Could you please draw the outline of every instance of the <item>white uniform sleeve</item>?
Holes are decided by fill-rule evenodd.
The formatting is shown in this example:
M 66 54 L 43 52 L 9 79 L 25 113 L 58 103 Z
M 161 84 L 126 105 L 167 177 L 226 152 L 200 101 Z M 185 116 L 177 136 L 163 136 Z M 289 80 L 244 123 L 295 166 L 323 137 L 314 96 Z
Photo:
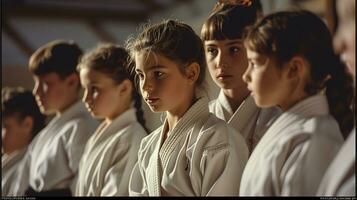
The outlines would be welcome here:
M 17 177 L 12 184 L 11 188 L 9 191 L 9 196 L 24 196 L 25 194 L 25 192 L 29 186 L 29 181 L 30 161 L 30 154 L 27 152 L 24 158 L 19 165 L 17 171 Z
M 230 148 L 229 144 L 223 144 L 212 147 L 210 147 L 204 150 L 200 166 L 201 171 L 203 175 L 202 180 L 202 190 L 200 196 L 223 196 L 229 194 L 233 194 L 238 195 L 239 186 L 236 183 L 236 176 L 232 176 L 235 172 L 236 168 L 233 166 L 237 166 L 233 163 L 237 162 L 233 159 L 239 159 L 230 155 Z
M 128 194 L 128 184 L 130 176 L 130 174 L 124 174 L 125 172 L 126 167 L 128 163 L 128 159 L 130 155 L 128 153 L 129 149 L 129 145 L 126 143 L 119 143 L 116 149 L 118 150 L 115 154 L 113 159 L 115 159 L 112 167 L 110 167 L 106 174 L 104 178 L 104 183 L 100 196 L 118 196 Z
M 301 195 L 301 188 L 298 186 L 302 184 L 301 177 L 304 176 L 303 172 L 302 167 L 304 160 L 304 156 L 309 146 L 308 142 L 306 142 L 294 147 L 293 151 L 289 154 L 288 150 L 286 152 L 288 155 L 282 155 L 285 156 L 283 157 L 288 156 L 288 157 L 284 163 L 284 158 L 274 163 L 280 163 L 278 164 L 283 165 L 280 174 L 279 179 L 282 181 L 277 180 L 273 180 L 273 183 L 278 184 L 276 183 L 281 183 L 281 185 L 277 186 L 277 185 L 273 188 L 277 189 L 281 189 L 281 193 L 276 193 L 283 195 L 281 196 Z M 278 165 L 276 165 L 275 170 L 278 171 Z M 278 176 L 274 176 L 272 177 L 276 177 Z
M 144 174 L 143 169 L 139 166 L 139 162 L 137 162 L 134 167 L 131 174 L 129 184 L 129 196 L 149 196 L 148 189 L 146 183 Z
M 68 142 L 64 142 L 66 146 L 66 150 L 68 158 L 68 165 L 74 176 L 72 182 L 70 183 L 70 187 L 72 194 L 75 194 L 76 190 L 76 185 L 78 177 L 78 173 L 79 163 L 84 151 L 87 142 L 90 137 L 98 124 L 96 123 L 88 124 L 88 120 L 80 120 L 71 128 L 69 136 L 69 140 Z
M 67 145 L 68 158 L 69 166 L 73 172 L 77 172 L 79 165 L 80 160 L 82 156 L 86 144 L 91 135 L 92 135 L 93 131 L 97 125 L 95 122 L 94 126 L 87 123 L 89 121 L 81 120 L 76 124 L 75 124 L 71 130 L 70 137 L 70 138 Z

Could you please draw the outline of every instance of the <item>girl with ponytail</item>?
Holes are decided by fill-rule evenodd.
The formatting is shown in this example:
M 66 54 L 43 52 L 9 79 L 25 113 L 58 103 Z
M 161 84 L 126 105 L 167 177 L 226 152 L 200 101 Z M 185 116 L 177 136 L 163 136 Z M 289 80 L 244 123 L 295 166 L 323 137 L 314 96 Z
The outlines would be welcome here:
M 163 124 L 142 140 L 138 154 L 138 161 L 132 172 L 129 185 L 129 196 L 237 196 L 241 175 L 248 157 L 248 150 L 243 137 L 227 124 L 210 113 L 208 107 L 208 98 L 203 94 L 205 71 L 205 61 L 202 41 L 190 26 L 177 20 L 168 19 L 155 24 L 147 23 L 137 37 L 130 38 L 127 42 L 127 47 L 130 52 L 131 58 L 135 63 L 133 69 L 137 75 L 139 85 L 143 98 L 153 112 L 165 112 L 166 116 Z
M 80 162 L 79 173 L 76 190 L 76 196 L 128 196 L 128 190 L 129 176 L 133 167 L 137 160 L 137 155 L 141 139 L 146 136 L 145 122 L 143 118 L 143 112 L 141 108 L 141 98 L 134 86 L 134 78 L 130 72 L 130 63 L 128 60 L 129 56 L 127 52 L 124 48 L 111 44 L 101 45 L 85 54 L 78 66 L 81 82 L 84 92 L 83 100 L 88 110 L 94 117 L 104 119 L 102 123 L 90 139 L 86 145 L 83 156 Z
M 266 16 L 247 31 L 244 42 L 246 48 L 249 65 L 243 77 L 256 103 L 260 107 L 279 106 L 283 112 L 270 127 L 257 145 L 248 162 L 243 173 L 240 189 L 240 195 L 291 196 L 315 195 L 323 175 L 329 164 L 337 153 L 343 142 L 344 138 L 353 128 L 353 113 L 350 107 L 353 95 L 352 80 L 345 67 L 334 52 L 330 32 L 322 20 L 312 12 L 302 11 L 291 11 L 279 12 Z

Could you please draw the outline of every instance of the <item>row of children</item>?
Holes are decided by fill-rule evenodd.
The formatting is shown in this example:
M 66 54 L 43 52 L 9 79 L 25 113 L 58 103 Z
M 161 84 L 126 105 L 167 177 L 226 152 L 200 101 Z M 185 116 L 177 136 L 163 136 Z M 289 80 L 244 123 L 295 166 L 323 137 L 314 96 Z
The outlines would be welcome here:
M 256 0 L 220 1 L 204 24 L 199 38 L 190 26 L 174 20 L 166 20 L 160 23 L 145 26 L 139 36 L 128 39 L 126 48 L 111 44 L 102 45 L 81 56 L 82 52 L 76 44 L 64 41 L 50 42 L 36 51 L 30 59 L 29 68 L 34 77 L 35 85 L 33 92 L 41 112 L 46 115 L 56 114 L 48 125 L 35 137 L 30 134 L 43 126 L 43 115 L 39 120 L 26 114 L 18 115 L 21 103 L 16 101 L 12 114 L 4 115 L 3 126 L 9 127 L 8 119 L 15 119 L 22 131 L 28 130 L 27 143 L 34 138 L 28 147 L 5 151 L 6 158 L 17 157 L 18 162 L 4 171 L 4 154 L 3 159 L 2 194 L 11 196 L 24 195 L 33 196 L 64 195 L 87 196 L 200 196 L 235 195 L 246 196 L 355 195 L 355 144 L 352 76 L 334 51 L 331 35 L 325 24 L 318 16 L 307 11 L 281 11 L 263 17 L 260 2 Z M 335 42 L 337 53 L 353 51 L 353 54 L 345 54 L 349 64 L 354 68 L 354 46 L 350 49 L 356 33 L 349 26 L 355 23 L 354 0 L 348 0 L 338 4 L 341 10 L 354 9 L 349 12 L 339 11 L 341 23 Z M 163 125 L 148 135 L 141 107 L 142 97 L 153 112 L 165 112 L 166 116 Z M 203 93 L 206 67 L 215 83 L 222 89 L 216 100 L 209 102 Z M 3 113 L 7 109 L 9 98 L 3 98 Z M 83 103 L 78 100 L 81 86 L 84 90 Z M 96 118 L 103 119 L 100 125 L 89 113 Z M 350 32 L 352 37 L 345 40 Z

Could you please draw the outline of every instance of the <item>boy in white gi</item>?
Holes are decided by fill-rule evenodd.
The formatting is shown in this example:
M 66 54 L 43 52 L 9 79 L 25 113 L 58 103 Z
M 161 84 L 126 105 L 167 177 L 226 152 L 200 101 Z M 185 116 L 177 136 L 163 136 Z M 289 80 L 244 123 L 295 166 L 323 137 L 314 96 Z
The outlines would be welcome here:
M 29 68 L 33 75 L 35 83 L 33 91 L 42 113 L 49 115 L 56 115 L 49 123 L 38 135 L 29 147 L 19 178 L 21 183 L 17 191 L 17 195 L 42 196 L 67 196 L 73 194 L 75 190 L 75 184 L 78 172 L 78 167 L 86 142 L 93 133 L 99 124 L 99 122 L 90 116 L 84 105 L 80 100 L 80 82 L 76 67 L 82 52 L 78 45 L 71 41 L 56 40 L 46 44 L 37 50 L 31 57 L 29 63 Z
M 2 189 L 2 196 L 14 196 L 13 191 L 16 186 L 17 168 L 21 162 L 26 152 L 28 146 L 32 140 L 45 125 L 45 116 L 41 113 L 34 97 L 31 91 L 28 91 L 21 87 L 13 88 L 6 87 L 2 89 L 2 142 L 2 179 L 1 183 Z

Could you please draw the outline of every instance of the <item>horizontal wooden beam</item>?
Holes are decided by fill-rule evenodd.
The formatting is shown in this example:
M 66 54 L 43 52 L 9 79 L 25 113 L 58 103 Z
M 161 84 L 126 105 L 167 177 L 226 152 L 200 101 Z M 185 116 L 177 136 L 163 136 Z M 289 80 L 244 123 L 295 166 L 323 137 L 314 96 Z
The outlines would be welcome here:
M 19 5 L 15 6 L 5 6 L 3 9 L 4 17 L 13 17 L 11 16 L 20 17 L 47 18 L 67 18 L 84 20 L 99 19 L 107 19 L 127 21 L 134 22 L 142 21 L 146 19 L 149 14 L 149 10 L 147 11 L 139 11 L 141 12 L 136 11 L 124 10 L 113 11 L 113 10 L 108 11 L 104 10 L 85 9 L 71 8 L 61 8 L 41 6 L 32 6 Z
M 15 44 L 25 55 L 30 57 L 34 51 L 34 50 L 29 44 L 14 28 L 7 20 L 2 20 L 3 22 L 3 30 L 4 32 Z
M 99 37 L 101 41 L 113 43 L 116 43 L 117 41 L 114 36 L 112 36 L 109 32 L 104 29 L 99 21 L 95 20 L 89 20 L 91 21 L 87 21 L 87 23 L 90 29 Z

